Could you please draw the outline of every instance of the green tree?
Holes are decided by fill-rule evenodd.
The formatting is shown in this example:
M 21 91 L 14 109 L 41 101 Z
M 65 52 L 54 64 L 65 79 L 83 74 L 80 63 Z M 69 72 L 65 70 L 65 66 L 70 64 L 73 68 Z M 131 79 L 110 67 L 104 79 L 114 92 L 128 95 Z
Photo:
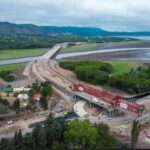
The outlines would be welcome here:
M 41 87 L 39 86 L 38 81 L 37 79 L 36 82 L 32 84 L 32 87 L 35 92 L 39 92 Z
M 52 114 L 51 112 L 45 121 L 45 127 L 49 127 L 53 122 L 55 119 Z
M 40 99 L 40 103 L 42 107 L 42 108 L 47 109 L 48 107 L 48 101 L 46 96 L 44 95 L 42 95 Z
M 99 70 L 109 73 L 111 73 L 113 68 L 111 64 L 107 63 L 104 63 L 100 65 Z
M 0 96 L 0 103 L 6 106 L 9 106 L 9 103 L 7 99 L 2 99 Z
M 56 141 L 56 142 L 53 143 L 51 149 L 54 150 L 66 150 L 66 148 L 64 144 L 65 143 L 60 143 Z
M 11 149 L 12 148 L 11 145 L 10 141 L 8 139 L 4 138 L 3 137 L 0 141 L 0 149 L 4 150 L 7 149 Z
M 34 145 L 34 146 L 38 146 L 38 139 L 39 131 L 41 130 L 41 126 L 39 125 L 38 125 L 33 129 L 32 133 L 32 137 Z
M 111 135 L 109 131 L 109 127 L 106 125 L 100 124 L 102 125 L 99 125 L 95 128 L 97 128 L 98 136 L 97 145 L 96 143 L 96 148 L 104 149 L 107 148 L 116 148 L 117 146 L 117 142 L 115 138 Z
M 131 132 L 131 147 L 134 148 L 138 140 L 139 135 L 140 131 L 140 125 L 138 121 L 134 121 L 133 124 Z
M 68 125 L 66 132 L 65 130 L 64 137 L 66 142 L 70 149 L 71 148 L 91 148 L 95 146 L 97 141 L 98 135 L 97 131 L 95 127 L 92 127 L 92 126 L 89 120 L 79 121 L 80 120 L 76 120 L 72 122 Z
M 64 130 L 66 125 L 65 122 L 64 118 L 60 117 L 58 118 L 54 118 L 51 113 L 47 119 L 46 119 L 45 123 L 45 127 L 47 135 L 47 146 L 50 147 L 51 147 L 52 143 L 56 141 L 61 142 L 64 140 Z
M 147 71 L 148 74 L 150 74 L 150 66 L 148 66 Z
M 27 149 L 32 149 L 33 148 L 33 144 L 32 135 L 31 133 L 27 133 L 23 139 L 23 144 L 26 149 L 29 148 Z
M 1 71 L 0 73 L 0 77 L 4 79 L 4 81 L 11 82 L 14 80 L 14 76 L 13 76 L 11 71 Z
M 13 108 L 18 112 L 20 109 L 20 103 L 19 99 L 17 99 L 14 101 Z
M 14 140 L 14 145 L 17 146 L 18 144 L 18 136 L 17 131 L 15 131 Z
M 32 88 L 28 93 L 30 99 L 32 99 L 34 95 L 34 90 Z
M 50 86 L 46 87 L 42 87 L 40 92 L 41 92 L 42 95 L 47 96 L 49 95 L 50 97 L 52 93 L 52 87 Z
M 142 66 L 140 66 L 136 69 L 139 71 L 143 70 L 142 69 Z
M 63 141 L 63 135 L 65 126 L 65 122 L 64 118 L 60 117 L 55 119 L 54 120 L 50 126 L 48 127 L 51 128 L 51 135 L 52 141 L 59 141 L 59 142 Z
M 0 104 L 0 113 L 7 113 L 8 109 L 8 107 L 1 103 Z
M 45 128 L 41 128 L 38 133 L 38 143 L 39 147 L 43 148 L 46 147 L 47 143 L 46 132 Z
M 19 148 L 21 148 L 23 144 L 23 139 L 22 132 L 23 131 L 19 130 L 18 135 L 18 144 Z

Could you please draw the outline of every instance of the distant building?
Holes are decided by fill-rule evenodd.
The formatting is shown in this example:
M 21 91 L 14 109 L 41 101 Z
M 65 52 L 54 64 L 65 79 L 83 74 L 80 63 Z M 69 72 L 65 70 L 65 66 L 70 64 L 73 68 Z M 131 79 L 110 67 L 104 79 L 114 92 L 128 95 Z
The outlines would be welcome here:
M 34 100 L 36 101 L 40 101 L 42 95 L 39 93 L 35 93 L 34 96 Z
M 18 94 L 17 98 L 21 101 L 27 101 L 29 98 L 28 94 Z
M 31 90 L 31 88 L 20 87 L 18 88 L 13 88 L 13 91 L 14 93 L 27 92 Z

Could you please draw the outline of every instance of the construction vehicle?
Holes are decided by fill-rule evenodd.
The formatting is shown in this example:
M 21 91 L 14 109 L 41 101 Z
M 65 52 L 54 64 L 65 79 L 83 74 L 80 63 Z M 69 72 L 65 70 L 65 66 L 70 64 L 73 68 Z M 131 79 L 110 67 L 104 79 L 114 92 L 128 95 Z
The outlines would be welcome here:
M 119 107 L 121 108 L 139 115 L 143 115 L 142 114 L 144 110 L 144 106 L 136 103 L 137 102 L 133 102 L 129 101 L 125 98 L 118 95 L 113 95 L 105 91 L 92 87 L 91 86 L 79 83 L 77 84 L 72 84 L 70 87 L 72 91 L 78 91 L 86 93 L 94 96 L 98 98 L 99 98 L 105 102 L 110 104 L 115 107 Z

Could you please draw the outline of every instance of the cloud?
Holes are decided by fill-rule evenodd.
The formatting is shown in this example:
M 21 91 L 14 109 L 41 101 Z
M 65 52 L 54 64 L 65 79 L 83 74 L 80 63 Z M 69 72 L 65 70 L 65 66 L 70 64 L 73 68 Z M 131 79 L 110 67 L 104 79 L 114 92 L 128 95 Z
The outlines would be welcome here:
M 150 23 L 149 19 L 150 9 L 150 0 L 30 0 L 0 0 L 0 21 L 8 21 L 18 23 L 31 23 L 39 25 L 51 25 L 64 26 L 62 25 L 69 26 L 91 26 L 100 27 L 104 29 L 115 31 L 139 31 L 144 30 L 150 31 Z

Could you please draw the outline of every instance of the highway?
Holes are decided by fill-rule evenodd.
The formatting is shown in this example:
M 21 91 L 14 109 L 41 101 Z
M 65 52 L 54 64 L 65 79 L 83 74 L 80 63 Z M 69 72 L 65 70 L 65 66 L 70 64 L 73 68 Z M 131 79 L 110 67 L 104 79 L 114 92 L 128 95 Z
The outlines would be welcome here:
M 72 57 L 78 56 L 82 56 L 91 54 L 108 53 L 116 52 L 120 52 L 141 51 L 143 52 L 141 57 L 142 58 L 134 56 L 136 57 L 131 59 L 130 58 L 126 59 L 120 59 L 123 60 L 144 60 L 142 61 L 146 60 L 150 60 L 150 58 L 146 57 L 145 57 L 147 53 L 149 57 L 149 52 L 150 48 L 146 48 L 142 47 L 144 48 L 128 48 L 118 49 L 120 48 L 116 49 L 106 49 L 98 50 L 94 51 L 96 50 L 81 52 L 74 52 L 70 53 L 58 54 L 56 57 L 56 59 L 60 59 Z M 32 61 L 37 60 L 41 58 L 42 57 L 38 56 L 36 57 L 32 57 L 22 58 L 14 59 L 6 60 L 2 60 L 0 61 L 0 65 L 4 65 L 13 64 L 21 63 L 32 62 Z M 67 43 L 62 43 L 64 44 L 59 44 L 56 46 L 66 47 Z M 44 54 L 47 56 L 45 57 L 44 55 L 45 59 L 46 57 L 49 58 L 51 57 L 48 57 L 48 54 Z M 50 48 L 49 52 L 51 50 Z
M 73 81 L 73 80 L 65 76 L 66 75 L 62 73 L 62 71 L 59 66 L 57 62 L 53 60 L 47 59 L 47 55 L 45 53 L 45 57 L 37 61 L 33 64 L 33 71 L 39 80 L 44 81 L 48 80 L 52 83 L 53 87 L 54 87 L 63 93 L 65 94 L 63 95 L 68 95 L 68 98 L 73 101 L 73 98 L 75 95 L 86 100 L 94 103 L 95 102 L 91 101 L 91 97 L 93 96 L 90 96 L 84 93 L 79 92 L 75 92 L 71 91 L 70 86 L 72 83 L 77 82 L 78 82 L 77 80 Z M 108 124 L 121 124 L 125 122 L 130 122 L 137 118 L 137 116 L 136 115 L 128 114 L 123 117 L 114 118 L 110 119 L 110 118 L 108 119 L 104 118 L 106 119 L 100 118 L 102 119 L 97 119 L 96 117 L 90 116 L 90 118 L 91 122 L 96 123 L 100 123 L 102 122 Z M 96 104 L 103 107 L 106 106 L 106 110 L 109 107 L 103 104 L 102 104 L 102 106 L 100 102 L 99 103 L 95 103 Z M 49 55 L 50 57 L 50 52 Z M 103 102 L 101 101 L 103 103 L 105 102 Z
M 62 43 L 64 44 L 59 44 L 55 46 L 47 52 L 47 53 L 40 57 L 35 61 L 29 63 L 26 67 L 23 73 L 25 75 L 30 78 L 30 73 L 32 73 L 35 75 L 35 79 L 37 79 L 43 82 L 48 80 L 49 81 L 52 83 L 53 89 L 61 94 L 68 102 L 71 108 L 76 102 L 74 98 L 76 94 L 78 96 L 81 98 L 94 103 L 105 108 L 105 109 L 109 109 L 108 108 L 107 104 L 102 101 L 101 101 L 98 103 L 90 100 L 92 96 L 84 93 L 78 92 L 74 92 L 70 89 L 70 85 L 73 83 L 77 83 L 79 81 L 75 79 L 73 79 L 69 76 L 66 76 L 64 72 L 64 69 L 60 68 L 58 62 L 50 59 L 51 58 L 58 52 L 61 48 L 66 47 L 66 43 Z M 110 118 L 98 118 L 91 115 L 89 115 L 88 119 L 94 124 L 104 123 L 105 124 L 114 125 L 118 125 L 131 122 L 135 119 L 137 118 L 137 117 L 130 114 L 127 114 L 122 117 Z M 23 130 L 22 129 L 23 134 L 28 133 L 26 132 L 31 132 L 32 130 L 33 129 L 29 128 L 29 125 L 36 122 L 40 122 L 46 119 L 43 115 L 43 117 L 37 118 L 36 119 L 32 118 L 33 119 L 26 122 L 25 121 L 25 126 Z M 5 137 L 10 137 L 14 136 L 14 131 L 11 132 L 13 133 L 6 134 L 2 134 L 1 133 L 0 138 Z M 79 117 L 80 121 L 88 117 Z

